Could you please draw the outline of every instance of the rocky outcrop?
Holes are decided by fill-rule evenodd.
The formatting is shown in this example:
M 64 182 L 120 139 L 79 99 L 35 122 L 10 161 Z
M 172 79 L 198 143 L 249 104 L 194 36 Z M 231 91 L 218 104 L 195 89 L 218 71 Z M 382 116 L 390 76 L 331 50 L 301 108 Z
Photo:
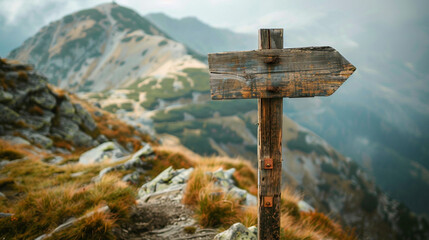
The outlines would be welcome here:
M 135 169 L 135 171 L 123 177 L 123 181 L 129 182 L 134 184 L 138 184 L 138 179 L 141 173 L 143 173 L 147 170 L 152 169 L 152 164 L 147 160 L 153 160 L 154 152 L 150 144 L 146 143 L 142 148 L 131 156 L 126 162 L 113 166 L 105 168 L 100 171 L 98 176 L 93 179 L 95 181 L 99 181 L 106 174 L 113 171 L 122 170 L 128 170 Z M 107 142 L 83 154 L 80 159 L 79 163 L 89 162 L 86 160 L 93 160 L 92 156 L 96 159 L 101 159 L 97 162 L 108 160 L 113 161 L 123 160 L 128 157 L 123 157 L 119 159 L 112 158 L 113 152 L 120 149 L 119 145 L 115 144 L 111 142 Z M 100 154 L 104 157 L 98 157 L 98 154 Z M 110 151 L 112 154 L 107 153 Z M 99 151 L 103 150 L 103 152 Z
M 140 201 L 144 202 L 155 196 L 157 197 L 161 195 L 167 195 L 172 193 L 181 192 L 185 189 L 187 181 L 194 169 L 192 168 L 175 170 L 170 166 L 149 182 L 145 183 L 139 190 L 138 196 L 139 194 Z M 234 168 L 224 170 L 221 168 L 213 172 L 206 172 L 206 174 L 211 176 L 215 180 L 215 184 L 222 189 L 225 193 L 238 199 L 244 205 L 257 205 L 257 198 L 243 189 L 236 187 L 233 178 Z
M 108 161 L 112 162 L 116 162 L 122 159 L 127 153 L 117 144 L 113 142 L 106 142 L 82 154 L 79 159 L 79 163 L 84 165 L 103 162 Z
M 235 223 L 227 230 L 216 235 L 214 239 L 215 240 L 257 240 L 257 228 L 253 226 L 249 228 L 246 228 L 243 224 L 239 223 Z
M 74 104 L 66 93 L 59 93 L 55 91 L 48 86 L 47 79 L 33 71 L 31 65 L 13 64 L 4 59 L 0 59 L 0 113 L 0 136 L 19 136 L 40 147 L 48 149 L 54 147 L 56 141 L 66 141 L 75 146 L 94 146 L 100 143 L 96 140 L 99 134 L 95 121 L 88 112 L 79 104 Z

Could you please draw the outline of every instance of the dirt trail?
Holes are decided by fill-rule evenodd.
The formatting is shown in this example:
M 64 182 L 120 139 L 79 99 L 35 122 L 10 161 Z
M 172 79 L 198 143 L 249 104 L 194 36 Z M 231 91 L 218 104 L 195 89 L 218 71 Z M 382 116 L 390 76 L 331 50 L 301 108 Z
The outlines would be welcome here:
M 181 194 L 179 193 L 173 195 L 161 196 L 155 199 L 151 199 L 147 202 L 137 204 L 135 208 L 133 209 L 131 217 L 131 222 L 123 225 L 115 231 L 115 233 L 119 239 L 124 240 L 147 240 L 186 240 L 190 239 L 201 240 L 212 240 L 217 233 L 216 229 L 204 229 L 200 228 L 193 217 L 193 211 L 181 203 Z M 195 230 L 195 233 L 188 233 L 184 230 L 187 226 L 191 230 Z

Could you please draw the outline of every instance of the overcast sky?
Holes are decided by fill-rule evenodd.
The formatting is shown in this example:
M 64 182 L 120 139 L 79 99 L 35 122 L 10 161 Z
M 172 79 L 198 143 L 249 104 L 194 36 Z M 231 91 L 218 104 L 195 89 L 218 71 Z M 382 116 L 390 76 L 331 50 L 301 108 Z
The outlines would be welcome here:
M 356 37 L 364 32 L 371 38 L 372 31 L 383 31 L 389 34 L 389 38 L 394 36 L 403 39 L 408 38 L 407 42 L 413 44 L 413 40 L 421 41 L 428 36 L 418 31 L 414 31 L 413 28 L 424 27 L 427 34 L 429 1 L 425 0 L 361 0 L 355 1 L 333 0 L 324 1 L 320 0 L 295 1 L 281 0 L 143 0 L 118 0 L 117 3 L 131 8 L 143 15 L 148 13 L 161 12 L 176 18 L 194 16 L 213 26 L 227 28 L 240 32 L 252 33 L 256 34 L 258 28 L 265 27 L 279 27 L 284 28 L 287 42 L 289 32 L 303 31 L 313 33 L 303 36 L 293 36 L 296 44 L 309 42 L 322 45 L 333 44 L 341 48 L 358 48 L 360 44 Z M 41 27 L 70 13 L 106 2 L 102 0 L 0 0 L 0 56 L 4 56 L 14 48 L 20 45 L 24 40 L 37 32 Z M 387 39 L 381 39 L 376 44 L 383 45 L 382 41 Z M 412 26 L 419 23 L 421 26 Z
M 143 15 L 156 12 L 162 12 L 174 18 L 193 16 L 212 26 L 226 28 L 239 32 L 256 34 L 259 28 L 271 28 L 276 27 L 285 28 L 285 47 L 312 46 L 324 45 L 332 46 L 341 52 L 351 62 L 357 66 L 359 70 L 358 74 L 371 74 L 373 78 L 379 76 L 381 82 L 383 78 L 391 86 L 392 77 L 385 74 L 397 76 L 396 69 L 401 69 L 401 74 L 410 74 L 420 79 L 426 79 L 429 74 L 429 0 L 309 0 L 262 0 L 118 0 L 117 3 L 133 9 Z M 23 41 L 33 35 L 43 26 L 68 14 L 106 2 L 101 0 L 0 0 L 0 56 L 5 57 L 13 49 L 21 45 Z M 400 76 L 392 80 L 398 84 L 405 84 L 402 80 L 409 76 Z M 408 87 L 412 83 L 406 83 Z

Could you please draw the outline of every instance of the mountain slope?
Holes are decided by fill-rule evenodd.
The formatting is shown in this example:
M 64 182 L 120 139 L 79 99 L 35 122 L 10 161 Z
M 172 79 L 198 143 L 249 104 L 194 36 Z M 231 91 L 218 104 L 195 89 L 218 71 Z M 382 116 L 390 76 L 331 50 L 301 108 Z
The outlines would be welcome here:
M 97 105 L 116 114 L 133 125 L 144 126 L 148 131 L 155 129 L 158 134 L 167 134 L 176 136 L 185 146 L 202 155 L 238 156 L 255 161 L 256 157 L 256 100 L 232 101 L 209 101 L 209 76 L 206 65 L 185 54 L 185 46 L 170 40 L 165 40 L 168 44 L 160 46 L 158 40 L 167 39 L 162 36 L 154 36 L 144 34 L 122 41 L 115 41 L 122 50 L 134 53 L 146 48 L 156 50 L 146 64 L 134 69 L 135 60 L 127 61 L 135 55 L 126 56 L 107 54 L 113 62 L 125 61 L 126 70 L 110 65 L 108 69 L 93 72 L 91 67 L 82 65 L 98 80 L 94 82 L 87 78 L 82 79 L 74 78 L 80 84 L 59 83 L 74 89 L 109 90 L 85 93 L 80 95 Z M 423 227 L 422 220 L 412 215 L 406 208 L 398 207 L 389 199 L 352 163 L 310 131 L 298 126 L 285 118 L 285 137 L 283 141 L 285 165 L 284 179 L 289 185 L 296 186 L 308 195 L 309 201 L 323 211 L 340 217 L 344 224 L 357 227 L 359 232 L 363 236 L 403 237 L 416 235 Z M 119 27 L 108 28 L 101 34 L 121 35 L 131 37 L 136 31 L 130 33 Z M 81 52 L 78 47 L 72 52 L 87 61 L 94 61 L 96 66 L 99 62 L 96 58 Z M 67 61 L 69 55 L 61 55 L 58 59 L 47 58 L 46 66 L 55 65 L 57 61 Z M 32 43 L 25 43 L 23 47 L 12 53 L 18 56 L 24 56 L 25 49 L 33 49 Z M 80 40 L 95 44 L 95 49 L 103 47 L 103 41 L 95 43 L 89 37 Z M 117 45 L 105 45 L 105 52 L 111 52 L 117 49 Z M 75 71 L 69 66 L 63 66 L 67 76 Z M 117 9 L 118 5 L 104 5 L 97 8 Z M 403 226 L 399 224 L 410 219 L 410 225 Z M 142 35 L 149 41 L 137 40 Z M 80 19 L 76 24 L 80 26 L 85 26 Z M 146 54 L 138 60 L 148 60 Z M 146 71 L 147 66 L 152 68 Z
M 104 4 L 92 9 L 83 10 L 67 16 L 60 20 L 54 22 L 43 28 L 33 37 L 25 41 L 23 45 L 10 53 L 8 57 L 25 62 L 34 64 L 36 69 L 46 75 L 52 83 L 60 87 L 76 91 L 100 91 L 115 88 L 137 78 L 153 74 L 162 75 L 165 69 L 184 64 L 199 65 L 189 54 L 193 53 L 185 46 L 172 40 L 158 28 L 132 10 L 115 4 Z
M 257 44 L 257 37 L 249 34 L 244 34 L 236 33 L 226 29 L 216 28 L 210 26 L 193 17 L 188 17 L 180 19 L 174 19 L 162 13 L 155 13 L 144 16 L 165 32 L 167 32 L 171 37 L 180 42 L 184 43 L 199 52 L 203 54 L 218 52 L 248 50 L 254 49 Z

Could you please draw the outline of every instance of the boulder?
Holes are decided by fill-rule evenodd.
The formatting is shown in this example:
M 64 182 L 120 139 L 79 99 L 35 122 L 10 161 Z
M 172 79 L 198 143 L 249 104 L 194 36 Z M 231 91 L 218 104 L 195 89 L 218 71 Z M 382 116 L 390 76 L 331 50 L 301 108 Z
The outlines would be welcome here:
M 68 141 L 72 141 L 74 136 L 77 132 L 79 130 L 79 126 L 74 122 L 68 118 L 64 117 L 60 117 L 57 125 L 51 128 L 51 133 L 54 135 L 58 135 L 59 137 L 64 139 Z
M 182 184 L 186 183 L 190 176 L 193 171 L 193 168 L 189 168 L 182 171 L 177 175 L 171 179 L 171 183 L 174 184 Z
M 106 142 L 82 154 L 79 159 L 79 163 L 82 164 L 89 164 L 103 162 L 109 160 L 114 162 L 120 160 L 125 154 L 117 144 L 113 142 Z
M 131 159 L 132 160 L 141 159 L 142 157 L 146 157 L 154 153 L 154 152 L 150 144 L 145 144 L 142 148 L 135 153 L 133 155 Z
M 127 182 L 134 184 L 138 184 L 139 183 L 139 179 L 141 174 L 145 172 L 144 171 L 139 169 L 129 174 L 125 175 L 122 179 L 122 181 Z
M 45 136 L 38 133 L 31 132 L 27 130 L 21 130 L 20 132 L 26 139 L 34 144 L 39 146 L 45 149 L 51 148 L 53 145 L 53 141 L 49 138 Z
M 85 132 L 89 133 L 91 134 L 95 132 L 97 128 L 97 126 L 94 120 L 90 114 L 79 104 L 74 104 L 74 108 L 75 108 L 77 114 L 81 120 L 82 121 L 81 126 Z
M 32 101 L 37 104 L 43 108 L 50 110 L 54 108 L 56 104 L 56 98 L 46 89 L 44 89 L 44 90 L 33 93 L 30 98 L 31 100 Z
M 21 116 L 19 119 L 19 121 L 25 122 L 25 128 L 29 128 L 33 130 L 38 130 L 44 127 L 45 125 L 45 123 L 41 120 L 44 119 L 37 116 L 30 116 L 26 115 L 28 116 Z
M 223 168 L 221 168 L 212 173 L 210 172 L 205 173 L 212 176 L 216 180 L 215 183 L 218 186 L 222 189 L 223 189 L 225 193 L 229 194 L 239 199 L 240 203 L 246 205 L 256 205 L 257 203 L 257 198 L 246 191 L 246 190 L 236 187 L 234 182 L 233 175 L 235 171 L 234 167 L 227 170 L 223 170 Z
M 0 104 L 0 113 L 1 111 L 0 118 L 0 124 L 14 124 L 19 118 L 19 114 L 17 113 L 13 110 L 7 107 L 2 104 Z
M 177 191 L 183 189 L 190 175 L 194 169 L 194 168 L 174 170 L 171 165 L 151 181 L 143 185 L 139 190 L 139 198 L 143 199 L 147 199 L 147 195 L 149 195 L 160 192 L 168 192 L 171 190 Z
M 78 130 L 73 137 L 73 138 L 72 142 L 77 146 L 91 146 L 92 144 L 92 140 L 93 140 L 90 136 L 83 132 L 79 130 Z
M 152 169 L 152 165 L 150 162 L 141 160 L 141 157 L 144 156 L 148 157 L 148 156 L 152 155 L 153 151 L 151 146 L 147 143 L 144 147 L 135 153 L 134 153 L 132 157 L 124 163 L 112 167 L 108 167 L 106 168 L 101 170 L 98 176 L 93 179 L 94 181 L 98 181 L 107 173 L 112 171 L 121 170 L 129 170 L 133 168 L 138 168 L 138 174 L 144 170 L 148 170 Z M 129 174 L 123 178 L 124 181 L 128 181 L 132 178 L 134 178 L 137 173 L 133 173 L 134 175 Z
M 216 235 L 214 239 L 217 240 L 257 240 L 257 235 L 255 235 L 254 231 L 254 227 L 250 227 L 253 229 L 247 228 L 242 224 L 240 223 L 235 223 L 227 230 Z
M 0 139 L 7 141 L 11 144 L 15 145 L 19 145 L 23 144 L 26 145 L 30 145 L 30 142 L 20 137 L 16 136 L 1 136 Z
M 58 113 L 62 116 L 69 116 L 69 117 L 74 115 L 75 113 L 75 109 L 71 103 L 66 99 L 64 99 L 60 104 L 58 111 Z

